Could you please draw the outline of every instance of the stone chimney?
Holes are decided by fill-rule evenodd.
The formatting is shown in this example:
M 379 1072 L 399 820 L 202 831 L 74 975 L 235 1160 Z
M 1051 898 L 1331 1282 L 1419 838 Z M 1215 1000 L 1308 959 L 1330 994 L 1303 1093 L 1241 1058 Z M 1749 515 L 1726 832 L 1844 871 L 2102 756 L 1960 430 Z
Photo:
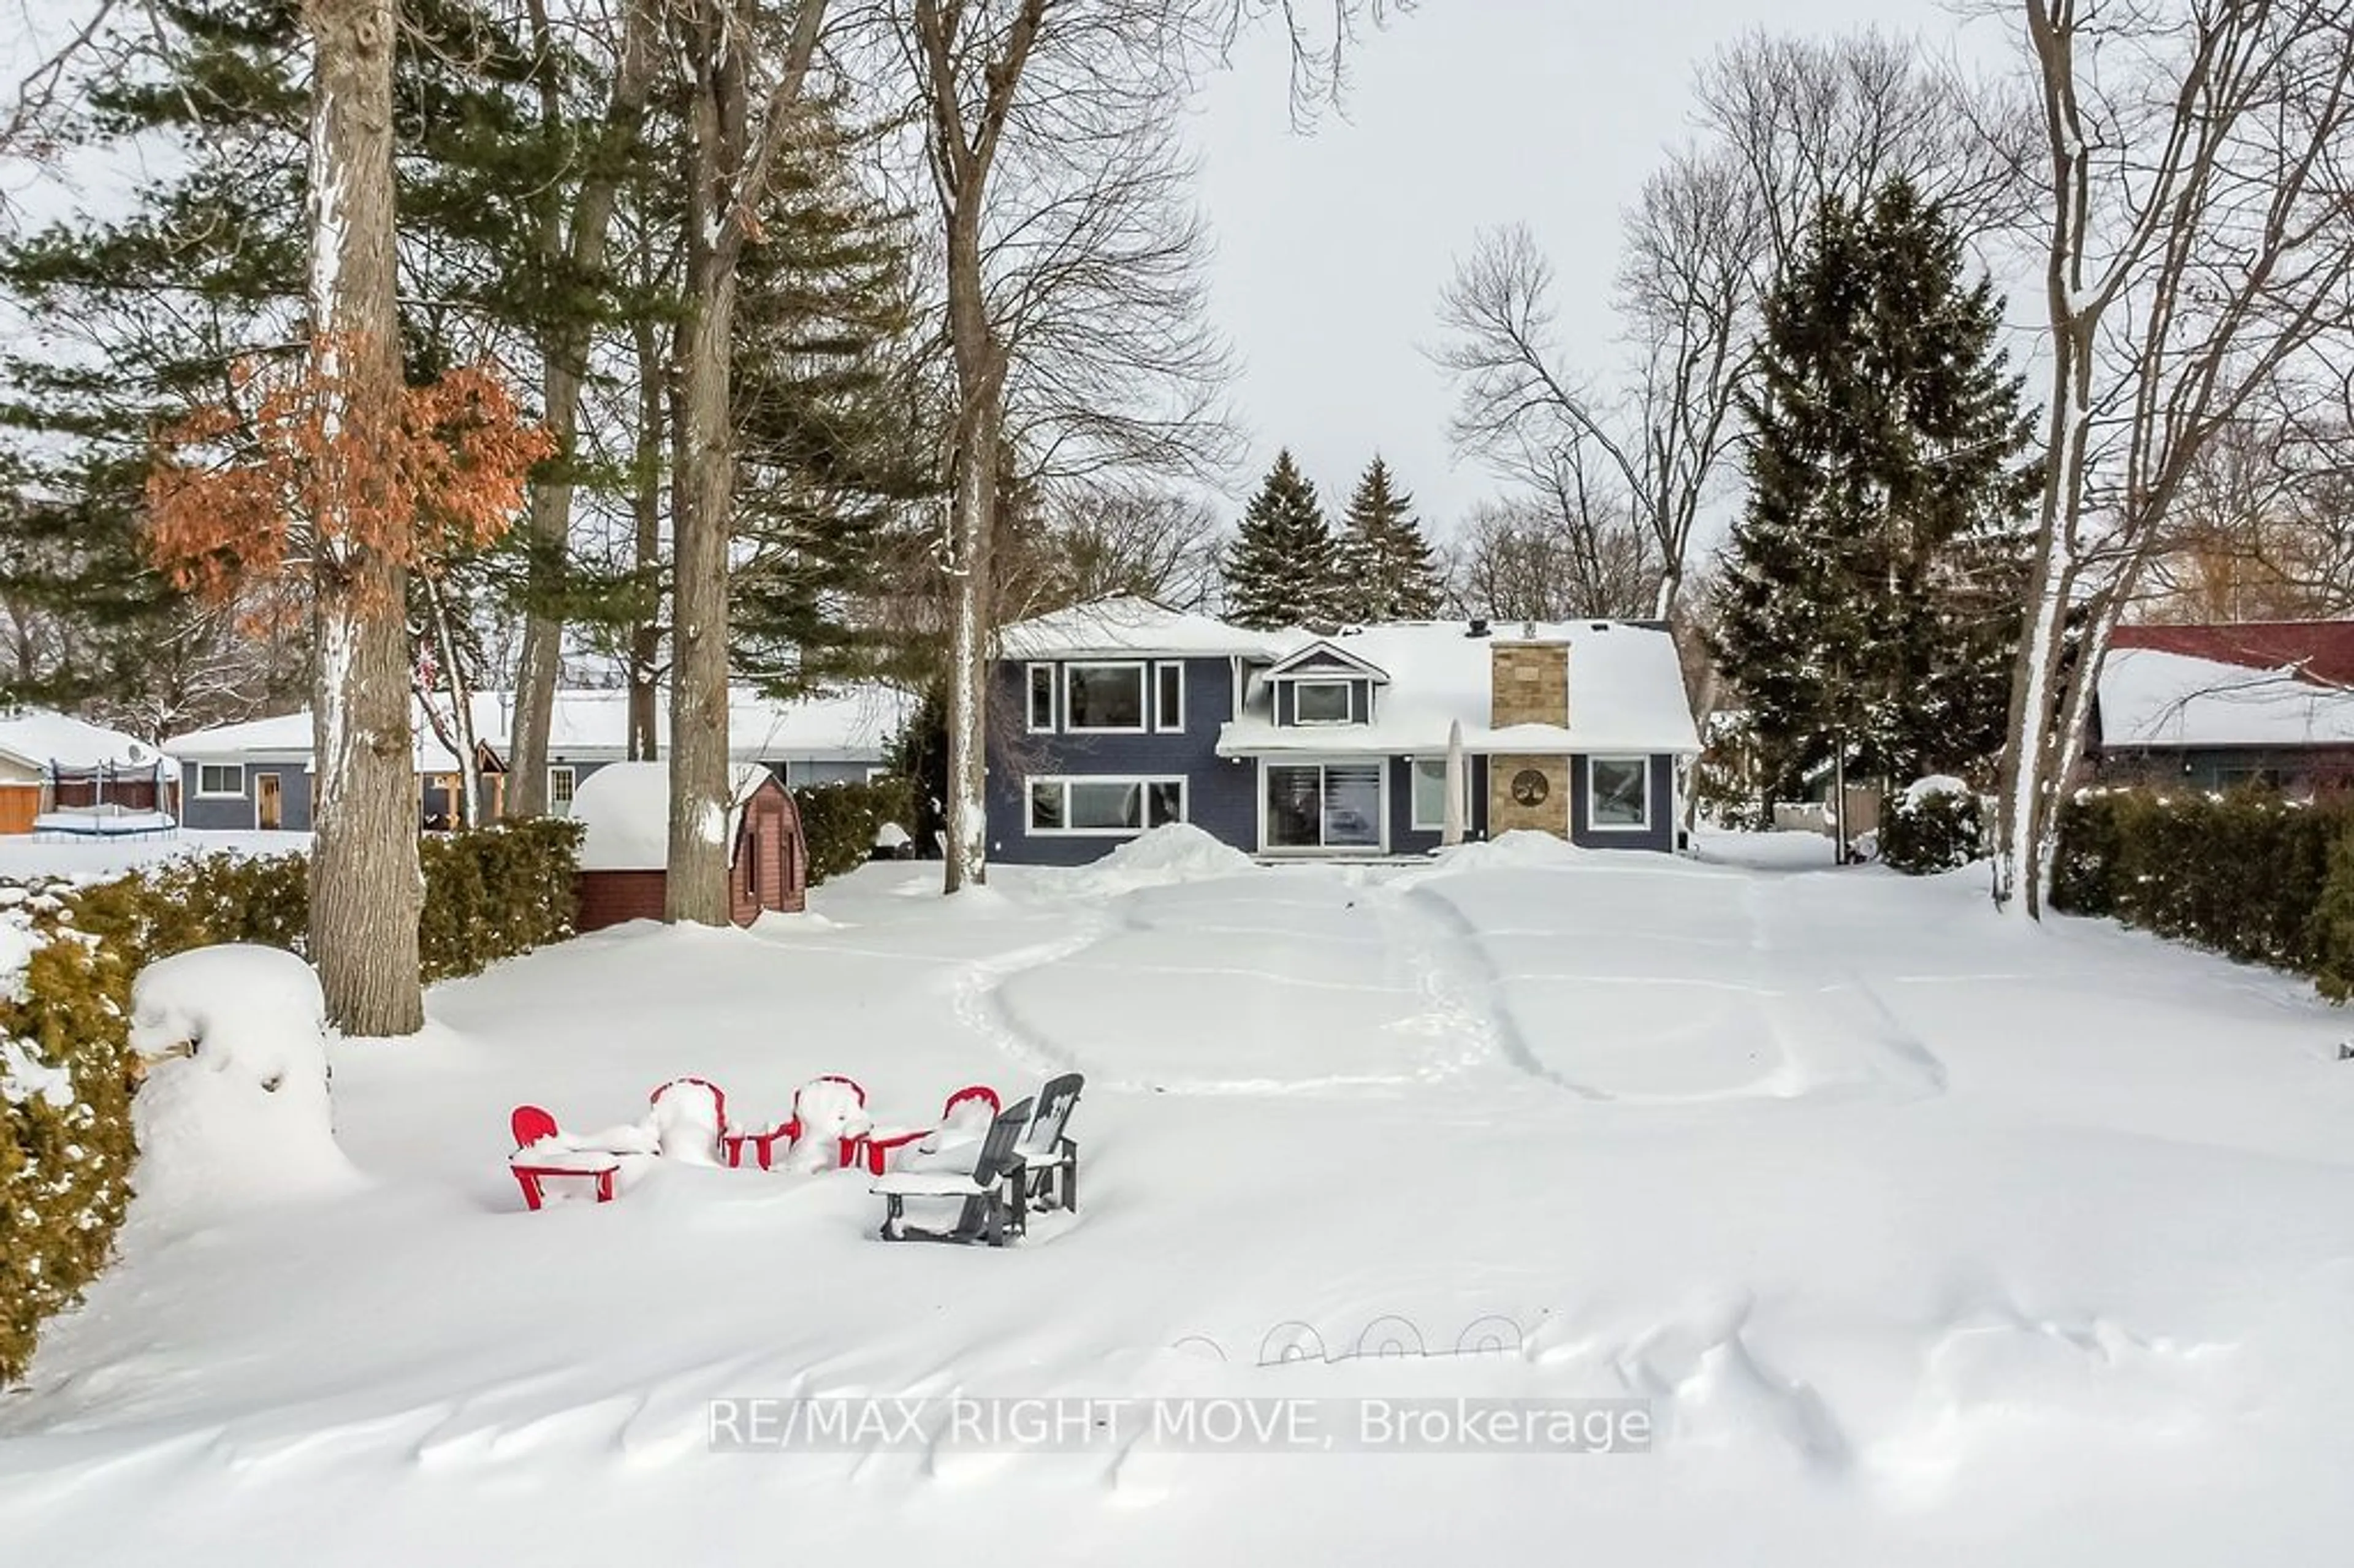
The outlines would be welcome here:
M 1567 667 L 1570 649 L 1565 641 L 1497 641 L 1491 646 L 1491 727 L 1527 724 L 1565 726 L 1568 722 Z

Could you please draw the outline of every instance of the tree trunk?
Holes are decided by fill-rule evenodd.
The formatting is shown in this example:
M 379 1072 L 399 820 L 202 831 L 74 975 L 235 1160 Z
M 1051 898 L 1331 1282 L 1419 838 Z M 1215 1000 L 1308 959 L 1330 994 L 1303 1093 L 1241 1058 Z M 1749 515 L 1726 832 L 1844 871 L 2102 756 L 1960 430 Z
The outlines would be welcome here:
M 315 773 L 308 948 L 322 980 L 329 1020 L 349 1035 L 413 1034 L 423 1022 L 418 953 L 421 890 L 403 567 L 379 552 L 352 544 L 339 517 L 314 517 L 316 662 L 313 707 Z M 392 135 L 393 0 L 305 0 L 303 15 L 315 53 L 308 213 L 312 254 L 309 296 L 319 385 L 345 389 L 325 412 L 329 430 L 387 420 L 401 389 L 395 291 Z
M 688 176 L 683 210 L 685 260 L 684 314 L 676 332 L 679 460 L 673 522 L 670 799 L 665 920 L 717 925 L 728 923 L 726 828 L 729 800 L 727 551 L 734 478 L 730 386 L 735 270 L 728 249 L 734 178 L 742 172 L 745 101 L 742 65 L 720 0 L 698 0 L 683 23 L 690 79 Z
M 652 323 L 642 319 L 635 325 L 640 376 L 639 422 L 634 454 L 632 572 L 637 580 L 639 612 L 631 629 L 627 659 L 627 755 L 631 760 L 654 760 L 658 755 L 658 678 L 661 655 L 663 596 L 662 591 L 661 524 L 667 397 L 663 363 L 659 354 Z
M 542 361 L 544 423 L 556 443 L 556 454 L 531 488 L 526 519 L 528 606 L 519 659 L 511 736 L 506 813 L 516 817 L 545 814 L 553 698 L 561 676 L 561 651 L 565 621 L 558 607 L 567 569 L 578 408 L 589 344 L 587 323 L 569 315 L 543 328 L 538 345 Z M 599 164 L 580 186 L 568 240 L 569 268 L 574 278 L 593 278 L 603 267 L 620 183 L 618 151 L 634 136 L 644 111 L 655 66 L 659 18 L 652 0 L 631 0 L 627 5 Z M 568 247 L 554 206 L 546 216 L 541 252 L 554 265 Z M 549 74 L 543 88 L 543 122 L 552 130 L 561 122 L 562 107 Z M 542 73 L 554 70 L 544 35 L 540 41 Z M 545 34 L 545 16 L 535 11 L 535 29 Z

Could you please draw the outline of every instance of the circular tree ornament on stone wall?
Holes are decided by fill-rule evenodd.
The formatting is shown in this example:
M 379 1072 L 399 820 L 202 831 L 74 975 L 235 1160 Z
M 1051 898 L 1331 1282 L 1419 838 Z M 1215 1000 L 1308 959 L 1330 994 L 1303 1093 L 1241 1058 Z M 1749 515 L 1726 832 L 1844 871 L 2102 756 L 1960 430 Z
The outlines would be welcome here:
M 1514 801 L 1524 807 L 1532 807 L 1543 804 L 1550 794 L 1550 781 L 1541 769 L 1532 768 L 1519 770 L 1511 779 L 1510 789 Z

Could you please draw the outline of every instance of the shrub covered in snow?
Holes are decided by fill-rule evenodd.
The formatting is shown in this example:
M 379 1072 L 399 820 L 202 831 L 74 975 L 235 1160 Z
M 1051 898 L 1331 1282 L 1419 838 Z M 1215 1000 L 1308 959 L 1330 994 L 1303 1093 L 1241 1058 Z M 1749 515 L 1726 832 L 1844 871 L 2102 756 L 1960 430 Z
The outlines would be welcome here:
M 2274 965 L 2315 976 L 2323 992 L 2339 1000 L 2354 992 L 2354 800 L 2339 796 L 2305 804 L 2265 791 L 2166 796 L 2145 790 L 2084 791 L 2062 806 L 2052 874 L 2051 906 L 2066 913 L 2108 917 L 2215 949 L 2235 959 Z
M 1933 776 L 1922 779 L 1883 802 L 1876 844 L 1879 858 L 1892 868 L 1908 874 L 1928 874 L 1957 868 L 1978 858 L 1983 852 L 1984 824 L 1982 803 L 1962 780 L 1946 776 Z
M 913 784 L 904 778 L 885 778 L 864 783 L 832 783 L 803 788 L 794 792 L 810 858 L 810 881 L 812 885 L 856 868 L 871 858 L 878 832 L 887 821 L 908 831 L 913 826 Z
M 232 944 L 195 949 L 155 961 L 140 971 L 133 983 L 129 1044 L 148 1070 L 133 1108 L 141 1157 L 133 1181 L 143 1202 L 181 1213 L 297 1197 L 347 1186 L 355 1174 L 334 1141 L 329 1096 L 324 1002 L 318 979 L 305 960 L 281 948 Z
M 134 1148 L 129 1105 L 132 1075 L 124 1032 L 127 969 L 117 956 L 74 927 L 68 889 L 56 885 L 0 885 L 0 1385 L 19 1377 L 29 1361 L 38 1322 L 74 1301 L 105 1262 L 125 1203 Z

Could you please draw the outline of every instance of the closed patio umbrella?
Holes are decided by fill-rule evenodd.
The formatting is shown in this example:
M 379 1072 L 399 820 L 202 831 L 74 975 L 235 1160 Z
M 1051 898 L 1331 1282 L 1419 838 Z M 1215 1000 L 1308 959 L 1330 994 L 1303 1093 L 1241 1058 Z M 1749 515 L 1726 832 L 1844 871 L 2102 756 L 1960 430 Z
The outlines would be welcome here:
M 1454 846 L 1463 842 L 1466 831 L 1466 763 L 1461 723 L 1458 720 L 1450 724 L 1445 774 L 1445 808 L 1441 843 Z

